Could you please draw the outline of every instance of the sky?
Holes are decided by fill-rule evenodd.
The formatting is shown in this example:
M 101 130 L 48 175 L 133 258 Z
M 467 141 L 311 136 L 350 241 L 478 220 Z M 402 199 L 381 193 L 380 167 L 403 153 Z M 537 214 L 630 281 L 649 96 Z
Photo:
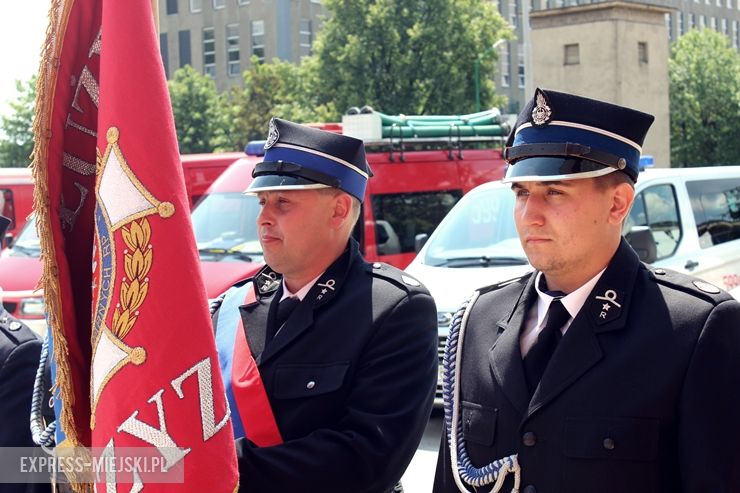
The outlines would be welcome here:
M 8 102 L 16 98 L 15 80 L 19 79 L 25 81 L 38 71 L 41 47 L 45 37 L 50 0 L 20 0 L 8 5 L 4 5 L 3 14 L 0 18 L 0 80 L 0 115 L 7 116 L 11 113 Z

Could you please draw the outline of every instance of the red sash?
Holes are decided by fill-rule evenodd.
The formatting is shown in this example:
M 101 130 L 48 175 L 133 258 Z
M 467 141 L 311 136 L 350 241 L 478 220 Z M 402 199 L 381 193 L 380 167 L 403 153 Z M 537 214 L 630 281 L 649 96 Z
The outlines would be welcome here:
M 283 443 L 279 430 L 256 363 L 253 357 L 246 338 L 242 317 L 238 316 L 237 328 L 235 338 L 234 350 L 232 358 L 232 392 L 237 405 L 239 415 L 247 438 L 260 447 L 276 445 Z M 243 304 L 255 303 L 256 299 L 253 284 L 247 288 L 247 294 Z

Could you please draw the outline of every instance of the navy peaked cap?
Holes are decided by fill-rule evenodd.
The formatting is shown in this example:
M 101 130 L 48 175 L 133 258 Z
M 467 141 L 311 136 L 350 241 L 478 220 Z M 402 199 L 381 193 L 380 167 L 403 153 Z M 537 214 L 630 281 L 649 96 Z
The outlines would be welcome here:
M 600 176 L 616 171 L 624 172 L 636 183 L 639 170 L 639 161 L 645 137 L 654 119 L 652 115 L 628 108 L 571 94 L 537 88 L 534 96 L 521 112 L 507 142 L 504 156 L 509 165 L 503 182 L 530 181 L 556 181 Z
M 272 190 L 295 190 L 334 187 L 344 191 L 363 201 L 368 178 L 372 175 L 366 157 L 363 141 L 352 137 L 325 131 L 277 118 L 271 118 L 263 162 L 257 164 L 252 174 L 254 179 L 245 192 L 250 193 Z

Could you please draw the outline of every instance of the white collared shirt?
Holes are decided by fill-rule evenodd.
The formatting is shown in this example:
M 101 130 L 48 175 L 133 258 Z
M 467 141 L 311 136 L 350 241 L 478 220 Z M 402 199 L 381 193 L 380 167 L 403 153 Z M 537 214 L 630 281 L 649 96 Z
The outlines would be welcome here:
M 321 272 L 320 274 L 313 279 L 295 293 L 293 293 L 290 291 L 285 283 L 284 278 L 282 281 L 282 290 L 283 294 L 280 300 L 281 302 L 286 298 L 293 296 L 297 297 L 301 302 L 313 286 L 323 274 L 325 272 Z
M 537 340 L 540 332 L 544 328 L 546 315 L 549 308 L 550 304 L 555 298 L 543 292 L 539 289 L 542 272 L 538 272 L 534 282 L 538 297 L 537 303 L 533 305 L 527 313 L 520 337 L 520 348 L 523 359 Z M 561 329 L 561 333 L 564 335 L 568 329 L 573 319 L 581 309 L 585 303 L 589 295 L 605 270 L 603 269 L 581 287 L 561 298 L 561 302 L 571 316 Z

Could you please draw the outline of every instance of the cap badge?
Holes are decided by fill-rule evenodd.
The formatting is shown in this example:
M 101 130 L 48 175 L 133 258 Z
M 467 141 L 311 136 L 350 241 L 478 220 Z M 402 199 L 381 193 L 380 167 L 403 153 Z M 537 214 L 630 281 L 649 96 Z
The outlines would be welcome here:
M 264 145 L 265 150 L 269 149 L 278 141 L 279 137 L 279 133 L 275 123 L 274 118 L 272 118 L 269 123 L 268 136 L 266 141 Z
M 536 94 L 536 103 L 535 107 L 532 112 L 532 116 L 533 124 L 537 126 L 541 126 L 549 122 L 551 116 L 552 110 L 548 105 L 544 94 L 539 89 Z

